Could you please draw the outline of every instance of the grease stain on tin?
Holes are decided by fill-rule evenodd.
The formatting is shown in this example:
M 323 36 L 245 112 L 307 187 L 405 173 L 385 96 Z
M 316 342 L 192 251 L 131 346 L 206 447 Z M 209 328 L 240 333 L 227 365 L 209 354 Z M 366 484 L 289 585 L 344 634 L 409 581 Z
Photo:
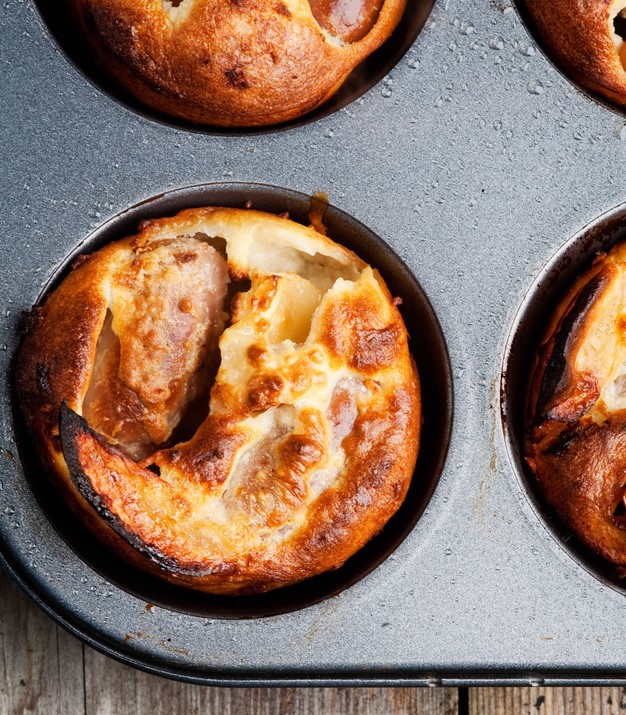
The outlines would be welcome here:
M 145 634 L 142 632 L 127 632 L 124 637 L 124 641 L 127 642 L 132 640 L 144 638 Z
M 499 380 L 497 377 L 491 381 L 488 406 L 491 421 L 488 440 L 489 442 L 490 456 L 486 470 L 480 480 L 477 495 L 473 505 L 472 510 L 479 520 L 482 528 L 484 528 L 485 512 L 485 506 L 487 499 L 488 487 L 498 470 L 498 463 L 496 445 L 497 417 L 496 411 Z

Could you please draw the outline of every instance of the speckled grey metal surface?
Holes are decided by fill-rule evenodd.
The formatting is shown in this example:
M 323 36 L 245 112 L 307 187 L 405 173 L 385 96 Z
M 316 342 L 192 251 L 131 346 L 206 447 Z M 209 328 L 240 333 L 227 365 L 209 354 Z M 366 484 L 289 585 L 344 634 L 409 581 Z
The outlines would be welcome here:
M 106 652 L 150 670 L 207 683 L 437 683 L 619 682 L 626 673 L 626 598 L 580 567 L 549 533 L 524 491 L 506 447 L 499 415 L 499 386 L 502 357 L 516 311 L 543 265 L 565 241 L 602 212 L 624 201 L 625 118 L 580 93 L 556 71 L 531 39 L 509 1 L 440 0 L 415 45 L 385 80 L 356 103 L 321 121 L 285 132 L 259 136 L 215 137 L 168 128 L 133 114 L 92 87 L 58 52 L 28 1 L 6 0 L 0 9 L 3 39 L 0 48 L 3 87 L 0 240 L 3 285 L 0 318 L 0 366 L 6 376 L 17 344 L 19 313 L 31 306 L 54 269 L 92 229 L 129 206 L 167 190 L 210 181 L 265 182 L 306 192 L 327 191 L 333 203 L 367 224 L 403 257 L 431 300 L 448 342 L 455 384 L 455 416 L 448 460 L 432 501 L 413 531 L 388 560 L 357 584 L 323 603 L 288 614 L 253 620 L 206 619 L 154 608 L 110 585 L 81 562 L 46 521 L 23 476 L 14 441 L 9 377 L 3 385 L 0 425 L 0 549 L 10 566 L 19 562 L 29 569 L 22 583 L 60 621 Z

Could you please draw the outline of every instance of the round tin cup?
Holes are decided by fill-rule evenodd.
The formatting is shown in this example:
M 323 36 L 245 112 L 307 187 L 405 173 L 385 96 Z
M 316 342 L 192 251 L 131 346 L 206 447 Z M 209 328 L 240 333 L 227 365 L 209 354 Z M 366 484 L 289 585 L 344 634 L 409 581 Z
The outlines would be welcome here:
M 338 569 L 267 594 L 232 597 L 215 596 L 176 586 L 130 566 L 94 537 L 74 515 L 56 491 L 36 456 L 22 422 L 18 404 L 14 399 L 14 421 L 20 458 L 27 478 L 41 508 L 58 533 L 85 563 L 111 583 L 145 601 L 172 610 L 211 618 L 251 618 L 285 613 L 317 603 L 344 590 L 370 572 L 389 556 L 411 531 L 428 503 L 437 483 L 446 457 L 452 421 L 452 385 L 449 358 L 442 332 L 432 307 L 415 278 L 398 256 L 379 237 L 358 221 L 339 209 L 329 206 L 324 217 L 329 236 L 350 249 L 380 271 L 392 294 L 402 299 L 400 308 L 411 338 L 410 347 L 419 371 L 422 388 L 422 410 L 424 418 L 420 450 L 412 482 L 403 504 L 381 532 Z M 307 224 L 312 199 L 304 194 L 267 185 L 240 183 L 220 183 L 187 187 L 159 195 L 118 214 L 93 232 L 70 254 L 42 292 L 37 304 L 66 276 L 77 255 L 94 251 L 107 243 L 134 234 L 140 221 L 174 214 L 185 208 L 207 205 L 253 208 L 274 213 L 288 212 L 293 220 Z
M 331 115 L 353 102 L 368 91 L 384 78 L 402 58 L 416 40 L 431 13 L 435 0 L 407 0 L 407 6 L 399 24 L 384 44 L 356 67 L 338 91 L 326 102 L 311 112 L 293 120 L 277 125 L 243 128 L 231 128 L 196 123 L 161 112 L 141 102 L 105 71 L 94 58 L 81 30 L 73 19 L 68 5 L 71 0 L 35 0 L 35 5 L 42 22 L 52 36 L 59 49 L 68 60 L 90 83 L 109 97 L 141 116 L 171 127 L 199 133 L 228 136 L 265 134 L 289 129 L 305 125 Z
M 626 583 L 620 569 L 603 558 L 583 543 L 544 500 L 534 476 L 524 459 L 524 446 L 530 382 L 536 361 L 537 351 L 549 321 L 563 296 L 575 279 L 589 267 L 596 256 L 607 251 L 616 243 L 626 240 L 626 203 L 608 211 L 586 226 L 563 245 L 546 264 L 528 291 L 515 317 L 503 358 L 500 395 L 503 429 L 512 465 L 533 508 L 551 535 L 576 562 L 606 585 L 626 594 Z
M 614 112 L 622 115 L 626 115 L 626 107 L 623 107 L 610 101 L 610 99 L 580 82 L 577 76 L 565 65 L 555 55 L 545 44 L 543 38 L 535 21 L 524 0 L 514 0 L 514 5 L 518 14 L 530 35 L 546 57 L 559 73 L 575 86 L 576 89 L 588 99 L 597 103 Z

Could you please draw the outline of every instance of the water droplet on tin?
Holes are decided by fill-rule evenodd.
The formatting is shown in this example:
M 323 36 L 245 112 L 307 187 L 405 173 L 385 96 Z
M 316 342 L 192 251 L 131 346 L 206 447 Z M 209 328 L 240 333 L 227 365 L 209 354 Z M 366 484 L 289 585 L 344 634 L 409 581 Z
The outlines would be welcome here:
M 545 89 L 541 81 L 537 80 L 532 80 L 528 83 L 527 88 L 528 92 L 535 95 L 540 95 L 544 93 Z
M 475 32 L 475 28 L 473 24 L 468 22 L 461 22 L 459 26 L 459 32 L 464 35 L 470 35 Z
M 382 96 L 387 98 L 392 96 L 392 91 L 391 87 L 387 86 L 384 86 L 381 90 L 381 94 Z
M 426 685 L 429 687 L 437 687 L 441 686 L 441 679 L 435 676 L 429 676 L 426 680 Z
M 324 133 L 324 137 L 329 138 L 335 137 L 334 136 L 334 130 L 330 128 L 328 128 Z
M 497 131 L 501 130 L 502 126 L 502 121 L 500 120 L 496 120 L 493 122 L 493 126 L 496 131 Z
M 496 50 L 502 50 L 504 47 L 504 42 L 503 38 L 499 36 L 496 36 L 491 38 L 489 42 L 489 48 Z
M 529 679 L 529 685 L 532 687 L 540 687 L 544 684 L 544 680 L 541 678 L 533 678 Z
M 419 65 L 420 64 L 419 60 L 413 59 L 412 59 L 408 61 L 408 67 L 412 69 L 416 69 Z
M 449 556 L 452 555 L 452 551 L 449 547 L 448 549 L 445 549 L 444 554 L 445 556 Z

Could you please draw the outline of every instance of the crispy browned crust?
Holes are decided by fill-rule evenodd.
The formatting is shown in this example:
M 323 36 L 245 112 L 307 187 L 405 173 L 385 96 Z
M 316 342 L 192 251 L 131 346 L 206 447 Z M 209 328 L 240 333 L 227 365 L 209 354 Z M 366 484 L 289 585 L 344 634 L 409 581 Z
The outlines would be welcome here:
M 626 478 L 626 410 L 611 415 L 603 424 L 583 423 L 564 432 L 548 447 L 541 450 L 532 450 L 533 467 L 545 497 L 558 513 L 562 521 L 588 545 L 606 559 L 618 565 L 626 565 L 626 519 L 618 507 L 624 495 Z
M 564 67 L 583 85 L 622 106 L 626 106 L 626 75 L 613 39 L 613 20 L 618 11 L 624 7 L 622 0 L 524 0 L 539 32 L 549 48 Z
M 252 211 L 207 208 L 187 210 L 170 219 L 146 222 L 138 235 L 107 246 L 77 266 L 41 307 L 18 357 L 17 388 L 23 414 L 41 456 L 72 506 L 94 533 L 135 564 L 170 581 L 213 593 L 253 593 L 283 586 L 340 566 L 383 527 L 401 504 L 409 486 L 417 455 L 421 422 L 419 382 L 408 348 L 406 329 L 389 292 L 379 276 L 353 254 L 313 230 L 281 218 Z M 232 277 L 253 279 L 251 289 L 235 298 L 231 324 L 219 339 L 222 361 L 211 395 L 210 413 L 190 441 L 160 449 L 136 462 L 89 426 L 80 414 L 93 369 L 97 339 L 116 293 L 120 262 L 133 267 L 131 256 L 149 256 L 152 247 L 184 235 L 224 237 Z M 313 301 L 303 325 L 291 323 L 295 305 L 304 311 L 308 299 Z
M 346 44 L 327 38 L 313 16 L 307 0 L 277 0 L 273 3 L 253 0 L 187 0 L 170 15 L 161 0 L 73 0 L 73 9 L 95 55 L 107 71 L 142 102 L 163 112 L 195 122 L 227 127 L 268 125 L 287 121 L 305 114 L 320 105 L 337 90 L 354 67 L 384 42 L 399 22 L 407 0 L 386 0 L 373 27 L 362 39 Z
M 531 385 L 525 451 L 527 461 L 548 503 L 554 508 L 561 519 L 584 543 L 615 564 L 626 565 L 626 504 L 623 500 L 626 490 L 626 404 L 623 397 L 616 397 L 614 386 L 624 373 L 626 354 L 626 245 L 622 244 L 597 260 L 592 267 L 577 280 L 561 302 L 551 320 L 539 354 Z

